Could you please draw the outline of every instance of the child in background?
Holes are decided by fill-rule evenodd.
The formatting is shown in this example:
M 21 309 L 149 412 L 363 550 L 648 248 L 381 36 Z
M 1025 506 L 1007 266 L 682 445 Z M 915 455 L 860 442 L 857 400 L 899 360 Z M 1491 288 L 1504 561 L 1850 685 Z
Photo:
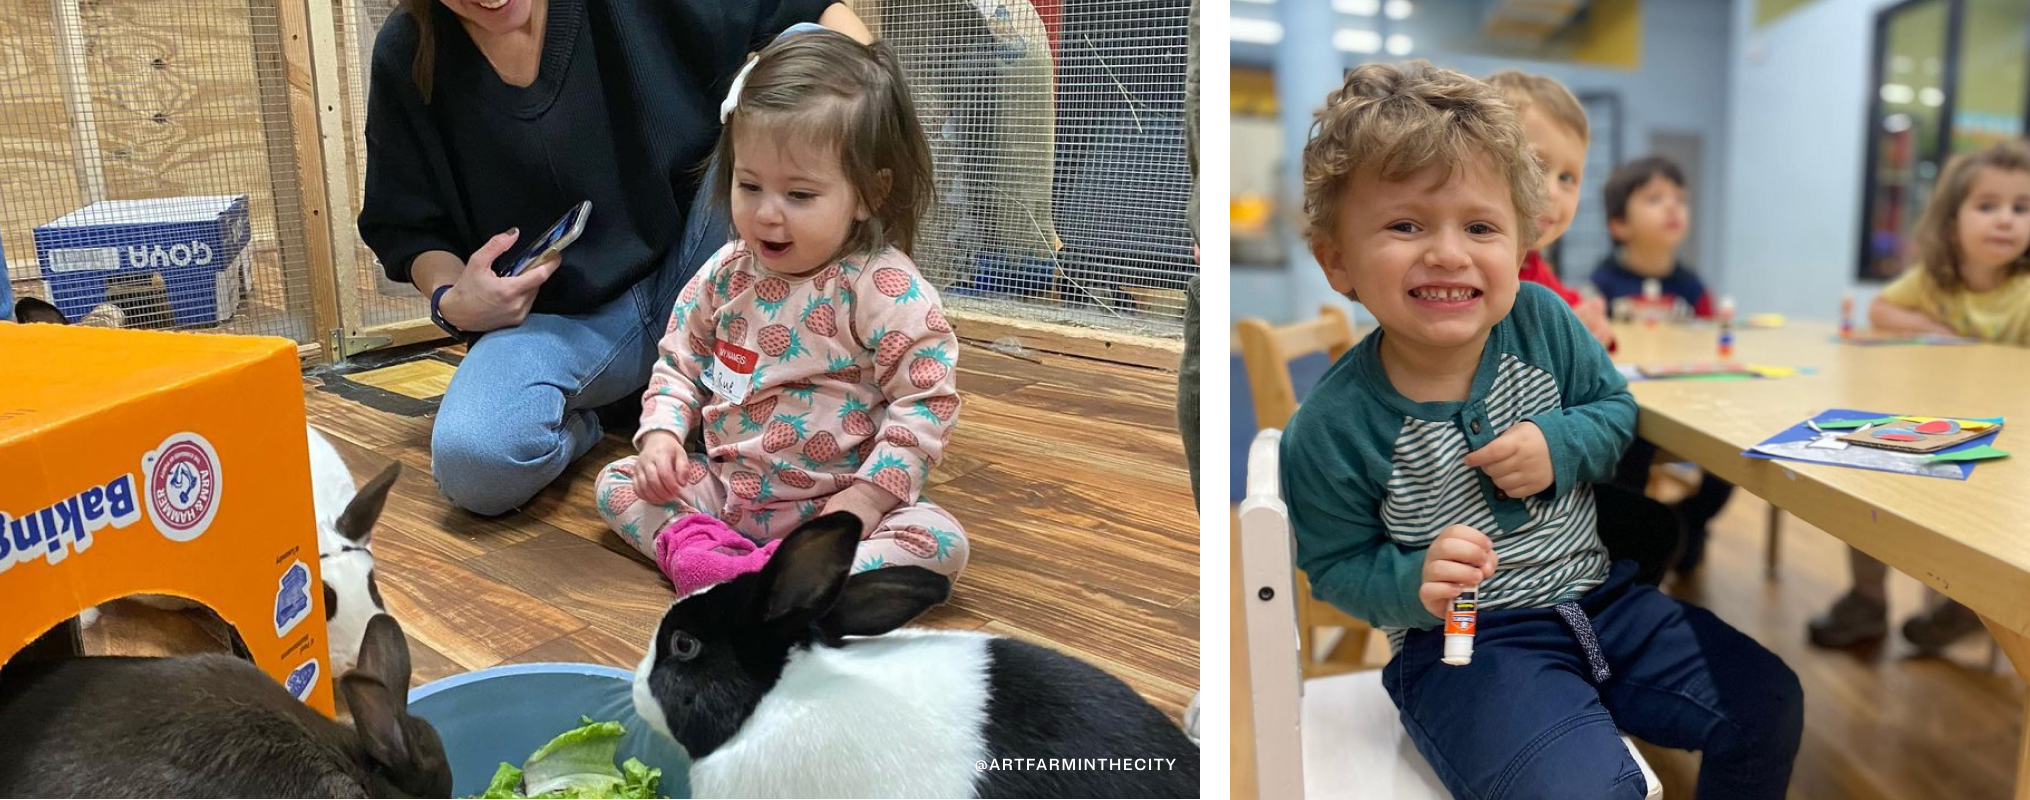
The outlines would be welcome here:
M 1283 482 L 1301 565 L 1317 596 L 1388 631 L 1395 652 L 1382 677 L 1411 738 L 1453 795 L 1463 797 L 1640 798 L 1645 780 L 1618 737 L 1617 728 L 1657 745 L 1703 751 L 1699 796 L 1750 800 L 1783 798 L 1802 731 L 1802 688 L 1782 660 L 1710 613 L 1632 581 L 1634 562 L 1610 563 L 1597 533 L 1593 481 L 1606 479 L 1634 434 L 1636 408 L 1623 379 L 1561 299 L 1517 276 L 1548 204 L 1541 174 L 1512 108 L 1484 83 L 1422 62 L 1354 68 L 1317 113 L 1303 159 L 1307 239 L 1334 289 L 1363 304 L 1380 325 L 1332 367 L 1290 421 L 1283 445 Z M 1477 587 L 1480 613 L 1473 657 L 1466 666 L 1441 665 L 1440 613 L 1466 587 Z
M 1527 255 L 1521 270 L 1521 279 L 1548 287 L 1573 309 L 1592 336 L 1604 345 L 1613 342 L 1605 303 L 1596 298 L 1583 298 L 1578 291 L 1565 287 L 1540 252 L 1552 246 L 1569 228 L 1578 205 L 1589 137 L 1588 121 L 1581 105 L 1566 87 L 1554 80 L 1513 70 L 1494 73 L 1487 79 L 1518 112 L 1532 148 L 1543 169 L 1550 203 L 1540 223 L 1540 234 Z
M 1604 190 L 1610 235 L 1618 249 L 1604 258 L 1594 271 L 1590 280 L 1611 305 L 1617 299 L 1642 296 L 1644 281 L 1659 281 L 1664 299 L 1681 299 L 1699 319 L 1713 317 L 1713 304 L 1700 277 L 1676 259 L 1676 252 L 1687 234 L 1690 212 L 1683 173 L 1677 164 L 1657 155 L 1622 164 L 1610 177 Z
M 733 83 L 715 156 L 716 200 L 730 210 L 737 236 L 709 260 L 678 297 L 644 401 L 636 455 L 608 465 L 597 482 L 598 508 L 607 523 L 678 579 L 657 538 L 680 538 L 694 514 L 712 515 L 756 542 L 777 539 L 818 515 L 850 511 L 864 524 L 855 571 L 909 563 L 954 577 L 967 561 L 968 546 L 958 522 L 920 495 L 953 430 L 960 401 L 953 379 L 958 344 L 934 291 L 906 254 L 934 192 L 931 158 L 895 55 L 884 44 L 864 45 L 828 30 L 781 38 L 764 50 Z M 686 453 L 687 437 L 702 430 L 703 451 Z
M 1869 310 L 1870 323 L 1877 328 L 1972 337 L 2019 346 L 2030 345 L 2030 143 L 2012 141 L 1953 157 L 1939 178 L 1933 198 L 1915 230 L 1916 261 L 1874 299 Z M 1823 647 L 1842 647 L 1880 639 L 1887 634 L 1886 565 L 1850 547 L 1854 586 L 1829 611 L 1809 623 L 1810 641 Z M 1923 653 L 1935 653 L 1983 627 L 1976 613 L 1931 591 L 1933 608 L 1906 621 L 1902 634 Z
M 1939 179 L 1937 192 L 1915 232 L 1917 262 L 1878 294 L 1869 308 L 1870 324 L 1883 329 L 1962 336 L 2019 346 L 2030 345 L 2030 279 L 2030 259 L 2025 253 L 2030 231 L 2023 188 L 2030 179 L 2030 145 L 2020 140 L 1996 144 L 1983 151 L 1956 156 Z
M 1625 163 L 1609 177 L 1604 192 L 1609 231 L 1618 249 L 1604 258 L 1592 274 L 1591 281 L 1610 305 L 1620 299 L 1642 296 L 1645 280 L 1659 281 L 1663 297 L 1680 299 L 1701 318 L 1712 317 L 1713 305 L 1704 284 L 1692 270 L 1676 260 L 1676 253 L 1688 232 L 1690 212 L 1682 170 L 1667 158 L 1652 156 Z M 1707 472 L 1696 490 L 1673 507 L 1683 543 L 1670 566 L 1680 577 L 1691 575 L 1701 563 L 1711 520 L 1719 514 L 1734 490 L 1733 484 Z M 1638 440 L 1623 460 L 1616 482 L 1631 491 L 1644 491 L 1657 448 L 1647 441 Z

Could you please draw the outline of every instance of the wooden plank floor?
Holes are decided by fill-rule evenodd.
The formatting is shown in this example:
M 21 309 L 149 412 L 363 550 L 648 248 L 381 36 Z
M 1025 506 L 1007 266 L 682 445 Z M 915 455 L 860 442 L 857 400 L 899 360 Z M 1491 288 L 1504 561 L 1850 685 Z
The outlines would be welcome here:
M 1673 594 L 1706 607 L 1781 656 L 1799 676 L 1806 696 L 1806 729 L 1788 795 L 1791 800 L 1999 800 L 2010 797 L 2025 702 L 2024 685 L 2003 658 L 1991 670 L 1988 638 L 1976 635 L 1949 650 L 1944 660 L 1916 658 L 1897 632 L 1877 650 L 1829 651 L 1813 647 L 1806 639 L 1806 621 L 1830 605 L 1850 585 L 1845 545 L 1838 539 L 1789 516 L 1783 520 L 1778 577 L 1764 579 L 1767 504 L 1742 491 L 1714 523 L 1706 564 L 1695 582 L 1668 587 Z M 1664 780 L 1665 797 L 1692 798 L 1699 762 L 1696 754 L 1645 747 L 1644 754 Z M 1251 727 L 1236 708 L 1234 798 L 1254 798 Z M 1892 629 L 1925 603 L 1921 583 L 1893 572 L 1890 585 Z M 1236 681 L 1245 681 L 1246 664 L 1236 576 L 1231 658 Z M 1378 642 L 1368 652 L 1385 660 L 1388 646 Z
M 1807 621 L 1830 606 L 1851 584 L 1845 543 L 1790 516 L 1783 519 L 1777 578 L 1764 579 L 1767 504 L 1741 491 L 1714 525 L 1707 564 L 1693 583 L 1669 587 L 1672 594 L 1706 607 L 1779 655 L 1799 676 L 1806 695 L 1806 730 L 1788 796 L 1794 800 L 1950 800 L 2011 797 L 2021 725 L 2025 686 L 2002 657 L 1990 668 L 1991 638 L 1976 634 L 1948 651 L 1944 659 L 1918 658 L 1900 635 L 1901 623 L 1925 605 L 1922 583 L 1894 572 L 1890 580 L 1891 637 L 1874 650 L 1832 651 L 1811 646 L 1806 637 Z M 1666 796 L 1691 797 L 1697 759 L 1689 754 L 1651 749 L 1644 752 L 1666 777 Z
M 1198 530 L 1174 416 L 1175 374 L 1044 355 L 1039 364 L 969 347 L 959 361 L 959 385 L 966 393 L 961 422 L 927 494 L 966 524 L 974 554 L 949 603 L 929 613 L 920 625 L 985 631 L 1035 641 L 1090 660 L 1123 679 L 1171 716 L 1180 717 L 1198 684 Z M 606 528 L 593 509 L 591 482 L 602 465 L 631 452 L 628 443 L 612 435 L 518 513 L 488 520 L 450 509 L 429 475 L 429 419 L 384 413 L 317 389 L 310 377 L 305 390 L 310 421 L 332 439 L 362 482 L 394 459 L 405 466 L 374 537 L 379 579 L 386 604 L 409 633 L 417 683 L 505 662 L 583 661 L 633 667 L 673 595 L 654 566 Z M 149 611 L 123 603 L 98 636 L 100 652 L 137 635 L 131 618 Z M 203 648 L 129 646 L 127 651 L 172 652 Z

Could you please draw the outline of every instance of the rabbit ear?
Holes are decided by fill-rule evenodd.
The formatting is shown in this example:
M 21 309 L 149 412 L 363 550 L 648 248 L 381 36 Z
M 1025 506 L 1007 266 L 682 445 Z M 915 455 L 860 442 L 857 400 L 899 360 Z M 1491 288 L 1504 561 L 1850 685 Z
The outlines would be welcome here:
M 370 619 L 363 634 L 360 657 L 354 672 L 389 687 L 406 689 L 410 682 L 411 668 L 406 640 L 398 622 L 391 615 L 377 614 Z M 397 694 L 397 711 L 406 713 L 406 692 Z
M 369 544 L 373 527 L 382 511 L 386 500 L 393 483 L 400 473 L 401 467 L 398 462 L 391 464 L 362 487 L 358 491 L 337 520 L 336 526 L 339 533 L 349 540 L 362 546 Z
M 407 765 L 409 748 L 403 723 L 404 693 L 391 688 L 356 669 L 340 679 L 339 688 L 351 712 L 362 743 L 375 762 L 392 767 L 403 767 Z
M 393 766 L 405 765 L 410 756 L 403 720 L 406 716 L 407 691 L 410 675 L 410 663 L 405 640 L 398 623 L 390 616 L 383 614 L 374 617 L 368 622 L 358 663 L 354 670 L 341 677 L 339 687 L 352 713 L 363 743 L 377 762 Z
M 29 323 L 68 324 L 68 320 L 57 307 L 43 300 L 30 296 L 24 296 L 17 300 L 14 311 L 16 322 Z
M 859 518 L 849 512 L 834 512 L 808 522 L 786 536 L 763 570 L 761 585 L 766 589 L 759 597 L 765 605 L 761 617 L 762 623 L 791 636 L 800 634 L 815 620 L 833 607 L 844 583 L 863 527 Z
M 833 636 L 878 635 L 897 629 L 948 598 L 951 584 L 950 580 L 925 568 L 911 565 L 872 570 L 849 577 L 837 601 L 818 625 Z

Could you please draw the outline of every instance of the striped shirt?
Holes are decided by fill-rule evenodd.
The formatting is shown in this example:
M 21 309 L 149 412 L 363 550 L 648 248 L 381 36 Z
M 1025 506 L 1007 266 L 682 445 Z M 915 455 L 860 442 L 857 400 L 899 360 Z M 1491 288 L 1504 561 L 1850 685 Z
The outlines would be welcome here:
M 1606 480 L 1634 434 L 1635 406 L 1621 377 L 1567 307 L 1546 289 L 1524 284 L 1512 313 L 1492 329 L 1468 398 L 1460 402 L 1415 403 L 1397 393 L 1381 368 L 1378 346 L 1385 330 L 1369 336 L 1330 370 L 1291 422 L 1284 440 L 1283 478 L 1301 565 L 1318 596 L 1383 628 L 1398 645 L 1403 630 L 1439 625 L 1417 598 L 1425 550 L 1445 527 L 1465 524 L 1489 536 L 1499 559 L 1496 574 L 1480 587 L 1481 608 L 1541 607 L 1575 599 L 1604 580 L 1609 562 L 1597 532 L 1591 481 Z M 1556 478 L 1552 487 L 1534 497 L 1508 498 L 1478 469 L 1465 466 L 1463 458 L 1524 420 L 1542 429 Z

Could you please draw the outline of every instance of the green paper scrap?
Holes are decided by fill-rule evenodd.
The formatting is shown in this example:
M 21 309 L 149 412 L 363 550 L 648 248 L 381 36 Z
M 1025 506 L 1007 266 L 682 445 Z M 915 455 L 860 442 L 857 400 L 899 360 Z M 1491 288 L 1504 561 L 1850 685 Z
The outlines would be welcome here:
M 1928 461 L 1972 461 L 2008 457 L 2009 453 L 1989 445 L 1982 445 L 1960 451 L 1935 454 L 1924 457 Z
M 1819 422 L 1815 423 L 1818 428 L 1826 430 L 1857 429 L 1867 425 L 1880 425 L 1899 421 L 1899 417 L 1892 417 L 1865 419 L 1849 419 Z
M 1881 425 L 1902 422 L 1904 416 L 1924 416 L 1922 415 L 1901 415 L 1872 418 L 1835 420 L 1815 423 L 1821 430 L 1834 430 L 1855 429 L 1868 425 Z M 1951 419 L 1974 422 L 1983 422 L 1999 425 L 2005 422 L 2004 417 L 1939 417 L 1943 419 Z

